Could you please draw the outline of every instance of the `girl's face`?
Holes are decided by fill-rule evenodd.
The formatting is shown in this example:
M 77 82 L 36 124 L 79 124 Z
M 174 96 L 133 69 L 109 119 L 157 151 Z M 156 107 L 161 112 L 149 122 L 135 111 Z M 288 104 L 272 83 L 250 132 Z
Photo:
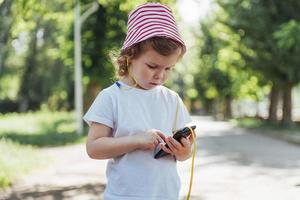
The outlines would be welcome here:
M 146 46 L 143 53 L 137 58 L 131 60 L 130 69 L 130 75 L 134 77 L 137 82 L 139 87 L 143 89 L 151 89 L 159 85 L 163 85 L 167 79 L 171 70 L 177 62 L 179 58 L 181 53 L 181 49 L 179 47 L 174 54 L 168 56 L 164 56 L 157 53 L 151 46 Z M 127 81 L 129 81 L 128 78 L 133 79 L 127 76 Z

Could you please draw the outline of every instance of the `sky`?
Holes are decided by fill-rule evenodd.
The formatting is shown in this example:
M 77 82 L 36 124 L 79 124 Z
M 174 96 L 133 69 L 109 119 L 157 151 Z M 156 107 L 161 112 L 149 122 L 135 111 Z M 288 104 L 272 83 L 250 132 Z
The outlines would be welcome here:
M 203 19 L 208 13 L 210 9 L 211 1 L 212 0 L 178 0 L 177 7 L 178 5 L 179 14 L 181 15 L 182 19 L 184 22 L 193 25 L 191 24 L 196 24 L 199 20 Z

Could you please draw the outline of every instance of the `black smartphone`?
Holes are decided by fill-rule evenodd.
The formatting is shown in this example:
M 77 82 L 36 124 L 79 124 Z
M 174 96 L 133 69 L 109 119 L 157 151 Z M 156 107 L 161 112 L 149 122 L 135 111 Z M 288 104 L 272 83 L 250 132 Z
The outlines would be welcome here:
M 190 127 L 193 130 L 195 130 L 196 126 L 194 125 L 195 126 L 187 127 L 182 128 L 184 129 L 177 130 L 173 136 L 174 140 L 175 138 L 179 143 L 182 137 L 183 137 L 187 138 L 185 137 L 188 137 L 191 133 Z M 157 148 L 157 149 L 154 154 L 154 158 L 160 158 L 167 155 L 169 154 L 167 153 L 160 148 Z M 169 147 L 167 146 L 169 145 L 165 144 L 166 147 Z

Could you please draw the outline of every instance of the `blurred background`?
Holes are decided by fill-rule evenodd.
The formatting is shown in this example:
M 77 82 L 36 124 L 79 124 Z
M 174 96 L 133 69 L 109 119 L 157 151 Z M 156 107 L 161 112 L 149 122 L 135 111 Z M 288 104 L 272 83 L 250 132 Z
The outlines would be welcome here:
M 115 81 L 115 69 L 111 59 L 111 53 L 119 50 L 125 38 L 128 13 L 136 6 L 147 1 L 135 0 L 76 0 L 72 1 L 60 0 L 49 1 L 43 0 L 0 0 L 0 175 L 0 191 L 10 189 L 17 180 L 35 170 L 51 165 L 42 150 L 73 145 L 83 145 L 86 137 L 87 126 L 82 127 L 82 120 L 78 120 L 88 108 L 98 93 Z M 219 121 L 239 127 L 254 130 L 263 134 L 268 132 L 273 136 L 296 144 L 300 144 L 300 8 L 300 1 L 294 0 L 173 0 L 160 0 L 172 8 L 178 21 L 179 29 L 188 47 L 187 53 L 179 63 L 166 85 L 179 93 L 193 116 L 209 116 L 212 121 Z M 299 153 L 299 146 L 295 146 Z

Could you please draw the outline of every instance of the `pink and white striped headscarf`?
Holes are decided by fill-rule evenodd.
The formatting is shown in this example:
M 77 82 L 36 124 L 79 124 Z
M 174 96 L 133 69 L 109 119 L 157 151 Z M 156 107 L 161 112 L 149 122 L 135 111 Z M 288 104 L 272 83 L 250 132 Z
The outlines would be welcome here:
M 128 19 L 127 25 L 128 31 L 122 49 L 123 50 L 135 44 L 145 40 L 152 37 L 166 37 L 174 40 L 178 42 L 183 45 L 185 52 L 185 45 L 180 36 L 177 27 L 175 19 L 172 13 L 171 9 L 166 6 L 159 3 L 146 3 L 139 6 L 130 13 Z

